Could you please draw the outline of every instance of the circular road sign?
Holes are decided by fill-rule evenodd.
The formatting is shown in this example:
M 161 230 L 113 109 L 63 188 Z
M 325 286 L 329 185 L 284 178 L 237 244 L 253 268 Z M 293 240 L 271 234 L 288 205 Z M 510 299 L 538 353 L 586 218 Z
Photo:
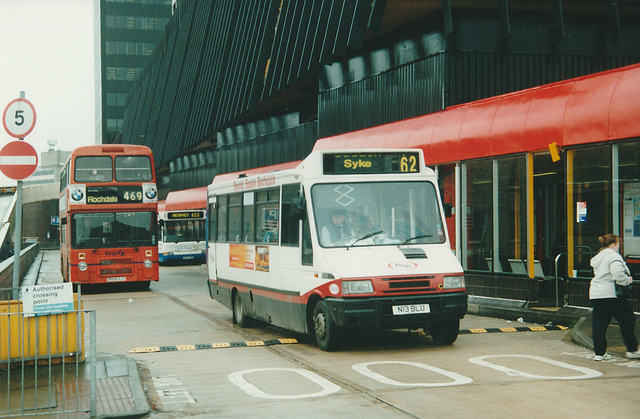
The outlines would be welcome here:
M 29 134 L 33 130 L 36 119 L 36 113 L 33 104 L 24 98 L 18 98 L 10 102 L 5 109 L 3 115 L 3 124 L 5 129 L 10 136 L 17 138 L 23 138 Z
M 6 176 L 15 180 L 22 180 L 32 175 L 36 169 L 38 160 L 36 151 L 28 142 L 16 140 L 5 145 L 0 152 L 0 171 Z

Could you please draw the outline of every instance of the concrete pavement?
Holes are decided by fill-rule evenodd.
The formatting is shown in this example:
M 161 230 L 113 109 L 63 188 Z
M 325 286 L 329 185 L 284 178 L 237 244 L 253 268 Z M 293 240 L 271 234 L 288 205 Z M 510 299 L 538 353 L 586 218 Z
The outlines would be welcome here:
M 96 359 L 96 407 L 98 418 L 142 416 L 148 414 L 151 410 L 147 401 L 136 363 L 132 358 L 114 354 L 100 353 L 98 348 Z M 41 251 L 36 258 L 31 268 L 23 280 L 22 286 L 36 284 L 61 283 L 59 251 Z M 78 369 L 79 396 L 78 405 L 81 410 L 89 410 L 90 404 L 89 396 L 90 392 L 88 360 L 86 360 L 82 368 Z M 74 406 L 76 402 L 75 398 L 76 394 L 75 389 L 59 392 L 64 397 L 71 398 L 75 400 L 60 400 L 59 403 L 63 406 Z M 52 368 L 54 377 L 59 366 L 54 365 Z M 65 387 L 69 386 L 68 382 Z

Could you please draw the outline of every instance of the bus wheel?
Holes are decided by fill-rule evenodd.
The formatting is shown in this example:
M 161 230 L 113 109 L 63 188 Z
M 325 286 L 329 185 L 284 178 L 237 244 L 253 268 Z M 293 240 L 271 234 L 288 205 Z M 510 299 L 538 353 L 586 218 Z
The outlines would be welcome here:
M 234 295 L 233 312 L 233 323 L 234 323 L 241 327 L 249 327 L 249 319 L 244 312 L 242 301 L 240 294 L 237 290 Z
M 440 345 L 448 345 L 453 344 L 456 340 L 458 336 L 460 323 L 459 319 L 455 319 L 451 320 L 448 320 L 437 322 L 432 323 L 430 330 L 430 334 L 435 344 Z
M 313 328 L 317 344 L 320 349 L 324 351 L 331 351 L 336 349 L 338 341 L 340 338 L 340 333 L 338 328 L 332 320 L 330 316 L 328 308 L 326 304 L 322 299 L 316 303 L 313 313 Z

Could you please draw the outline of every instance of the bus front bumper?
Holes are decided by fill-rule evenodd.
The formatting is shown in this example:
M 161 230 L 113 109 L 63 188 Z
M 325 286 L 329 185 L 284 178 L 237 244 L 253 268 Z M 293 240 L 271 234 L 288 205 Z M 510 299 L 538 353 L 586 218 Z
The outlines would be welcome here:
M 467 311 L 467 297 L 465 292 L 456 292 L 432 295 L 406 296 L 375 298 L 329 298 L 325 299 L 333 321 L 339 327 L 371 327 L 383 329 L 406 328 L 422 328 L 435 321 L 458 319 L 462 319 Z M 412 313 L 413 308 L 425 310 L 425 305 L 428 305 L 428 312 Z M 401 308 L 396 313 L 402 312 L 407 314 L 394 314 L 393 306 Z

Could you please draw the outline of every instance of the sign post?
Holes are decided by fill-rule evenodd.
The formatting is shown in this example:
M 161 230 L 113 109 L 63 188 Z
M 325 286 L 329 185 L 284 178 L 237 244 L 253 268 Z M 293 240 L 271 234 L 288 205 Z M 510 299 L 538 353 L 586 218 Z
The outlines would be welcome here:
M 19 299 L 20 272 L 20 258 L 22 235 L 22 179 L 31 176 L 37 166 L 37 154 L 34 149 L 35 162 L 32 161 L 32 155 L 30 150 L 15 144 L 25 145 L 33 149 L 29 144 L 22 142 L 23 138 L 33 130 L 36 119 L 35 107 L 25 98 L 25 91 L 20 91 L 20 98 L 14 100 L 8 104 L 3 113 L 3 126 L 9 135 L 20 140 L 10 143 L 0 151 L 0 170 L 9 177 L 17 181 L 16 194 L 14 241 L 13 285 L 13 300 Z M 2 155 L 8 147 L 6 156 Z M 7 164 L 2 163 L 7 158 Z

